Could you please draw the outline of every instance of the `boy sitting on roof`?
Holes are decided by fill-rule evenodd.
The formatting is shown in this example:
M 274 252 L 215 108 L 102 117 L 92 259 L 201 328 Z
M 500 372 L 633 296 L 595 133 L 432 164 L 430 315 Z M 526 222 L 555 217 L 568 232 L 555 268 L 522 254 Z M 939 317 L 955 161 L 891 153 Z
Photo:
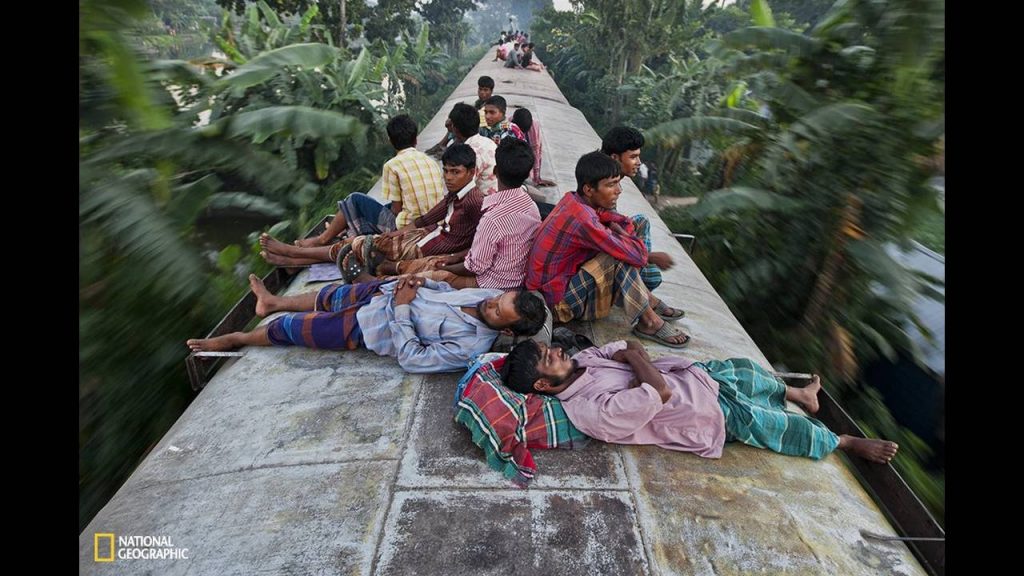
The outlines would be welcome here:
M 350 238 L 362 234 L 382 233 L 404 226 L 414 219 L 424 214 L 439 203 L 445 195 L 442 173 L 440 167 L 436 161 L 415 148 L 419 126 L 405 113 L 391 119 L 387 125 L 388 138 L 396 151 L 396 155 L 384 164 L 382 170 L 382 197 L 387 206 L 365 194 L 353 193 L 338 203 L 339 210 L 324 232 L 317 237 L 296 241 L 296 245 L 304 247 L 324 246 L 347 230 Z
M 507 104 L 505 99 L 500 96 L 493 96 L 484 103 L 484 114 L 488 126 L 479 129 L 480 135 L 492 139 L 495 144 L 499 144 L 502 139 L 511 136 L 526 141 L 526 137 L 520 127 L 506 119 Z
M 641 161 L 641 149 L 646 141 L 640 131 L 632 127 L 616 126 L 607 132 L 602 140 L 601 152 L 608 155 L 620 164 L 623 179 L 627 177 L 633 178 L 637 177 Z M 641 270 L 641 278 L 646 286 L 652 291 L 662 283 L 662 275 L 659 267 L 652 265 L 648 265 Z M 642 238 L 649 252 L 652 247 L 649 230 L 649 224 L 645 224 L 645 234 Z M 646 220 L 644 216 L 638 216 Z
M 475 183 L 476 156 L 469 144 L 456 144 L 446 150 L 442 159 L 447 195 L 428 212 L 399 229 L 379 235 L 359 235 L 348 245 L 337 244 L 318 247 L 303 247 L 288 245 L 265 234 L 260 236 L 261 255 L 267 262 L 279 266 L 300 266 L 321 262 L 337 262 L 344 271 L 352 259 L 366 267 L 368 257 L 380 259 L 394 267 L 394 262 L 419 258 L 432 255 L 446 255 L 469 248 L 479 221 L 484 196 Z M 470 115 L 475 119 L 475 114 L 470 107 Z M 376 269 L 376 261 L 369 268 Z
M 541 222 L 537 207 L 522 185 L 535 163 L 529 145 L 515 138 L 502 140 L 496 151 L 495 174 L 498 180 L 498 191 L 484 198 L 482 212 L 470 248 L 450 255 L 429 257 L 400 263 L 395 272 L 403 274 L 416 273 L 440 281 L 446 282 L 457 288 L 476 287 L 502 289 L 520 289 L 524 283 L 527 261 L 535 234 Z
M 662 252 L 648 252 L 643 239 L 650 222 L 641 215 L 632 219 L 614 212 L 620 193 L 620 164 L 605 154 L 595 151 L 582 156 L 576 166 L 577 190 L 565 194 L 540 227 L 528 260 L 526 289 L 541 291 L 557 322 L 567 322 L 573 319 L 592 320 L 607 317 L 613 304 L 623 307 L 637 337 L 647 338 L 673 348 L 682 348 L 691 338 L 668 323 L 681 319 L 684 313 L 667 305 L 651 293 L 640 271 L 650 263 L 664 270 L 672 265 L 671 256 Z

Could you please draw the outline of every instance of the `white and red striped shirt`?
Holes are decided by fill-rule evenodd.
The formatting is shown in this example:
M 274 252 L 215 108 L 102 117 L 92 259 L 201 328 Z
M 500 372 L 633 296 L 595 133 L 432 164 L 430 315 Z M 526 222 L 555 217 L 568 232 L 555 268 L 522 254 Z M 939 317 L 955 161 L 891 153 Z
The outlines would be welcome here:
M 527 193 L 525 187 L 501 190 L 483 198 L 482 215 L 477 227 L 471 247 L 465 258 L 465 268 L 476 275 L 477 284 L 480 288 L 507 289 L 519 289 L 524 285 L 528 257 L 541 221 L 538 207 Z

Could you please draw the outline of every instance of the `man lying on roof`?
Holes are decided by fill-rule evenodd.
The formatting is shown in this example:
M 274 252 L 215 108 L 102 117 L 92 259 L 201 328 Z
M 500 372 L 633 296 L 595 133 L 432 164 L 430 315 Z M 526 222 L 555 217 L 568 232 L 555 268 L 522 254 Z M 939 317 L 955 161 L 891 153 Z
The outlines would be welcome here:
M 195 352 L 228 350 L 244 346 L 295 345 L 321 349 L 352 350 L 363 346 L 381 355 L 395 356 L 405 372 L 428 373 L 462 370 L 473 357 L 489 350 L 499 333 L 532 336 L 540 330 L 546 319 L 546 310 L 540 298 L 524 292 L 483 289 L 454 290 L 449 285 L 413 276 L 393 281 L 380 280 L 352 285 L 330 284 L 319 291 L 290 296 L 278 296 L 269 292 L 257 276 L 249 275 L 250 285 L 257 299 L 256 314 L 262 317 L 277 311 L 293 311 L 249 332 L 236 332 L 208 339 L 189 339 L 186 344 Z
M 584 434 L 603 441 L 622 444 L 650 444 L 711 458 L 721 457 L 725 441 L 735 441 L 789 455 L 821 459 L 838 448 L 871 461 L 888 464 L 899 448 L 895 442 L 835 434 L 817 419 L 786 411 L 785 400 L 793 401 L 812 414 L 818 412 L 817 394 L 822 387 L 817 376 L 804 389 L 787 386 L 753 361 L 744 358 L 698 363 L 670 355 L 652 361 L 641 344 L 622 341 L 583 350 L 570 358 L 557 346 L 550 347 L 528 340 L 517 345 L 507 357 L 502 373 L 505 384 L 515 392 L 553 395 L 560 399 L 570 421 Z

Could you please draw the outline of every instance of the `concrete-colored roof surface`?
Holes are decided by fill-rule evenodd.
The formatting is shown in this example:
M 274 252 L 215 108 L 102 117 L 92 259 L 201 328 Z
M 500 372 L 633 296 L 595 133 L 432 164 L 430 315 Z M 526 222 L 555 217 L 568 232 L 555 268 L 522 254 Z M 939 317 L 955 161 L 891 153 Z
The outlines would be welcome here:
M 452 400 L 459 374 L 415 375 L 402 373 L 395 360 L 366 351 L 332 352 L 292 348 L 246 348 L 246 354 L 223 367 L 80 537 L 80 574 L 252 575 L 257 574 L 484 574 L 505 575 L 762 574 L 913 575 L 925 572 L 903 544 L 863 541 L 859 529 L 891 535 L 893 530 L 836 454 L 818 462 L 732 444 L 718 461 L 652 447 L 615 446 L 593 441 L 580 451 L 534 451 L 539 473 L 529 489 L 518 489 L 489 468 L 467 431 L 453 421 Z M 513 109 L 524 105 L 543 126 L 544 176 L 559 182 L 558 192 L 549 188 L 551 200 L 574 187 L 574 166 L 581 154 L 599 148 L 600 139 L 579 111 L 570 106 L 547 73 L 505 69 L 487 53 L 421 133 L 421 150 L 440 140 L 444 119 L 455 101 L 475 101 L 477 77 L 487 73 Z M 653 219 L 655 249 L 671 252 L 677 263 L 656 293 L 688 313 L 680 326 L 694 337 L 684 354 L 697 360 L 746 356 L 769 365 L 744 329 L 631 182 L 625 181 L 618 211 L 628 214 L 643 212 Z M 188 559 L 93 561 L 95 533 L 167 537 L 177 548 L 188 548 Z M 617 308 L 611 317 L 595 323 L 573 325 L 601 344 L 628 336 L 629 329 Z M 305 285 L 305 272 L 294 281 L 288 293 L 316 290 L 321 285 Z M 653 355 L 670 350 L 645 342 Z

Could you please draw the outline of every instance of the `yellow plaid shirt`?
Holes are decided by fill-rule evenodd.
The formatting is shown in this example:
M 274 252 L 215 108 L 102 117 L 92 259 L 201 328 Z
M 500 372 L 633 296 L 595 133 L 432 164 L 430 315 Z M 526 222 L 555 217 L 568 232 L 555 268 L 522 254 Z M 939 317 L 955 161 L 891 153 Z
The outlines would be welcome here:
M 446 190 L 440 165 L 437 161 L 412 146 L 399 151 L 395 156 L 384 164 L 382 178 L 382 198 L 386 204 L 395 201 L 402 201 L 402 210 L 396 218 L 396 226 L 400 228 L 427 212 L 444 199 Z

